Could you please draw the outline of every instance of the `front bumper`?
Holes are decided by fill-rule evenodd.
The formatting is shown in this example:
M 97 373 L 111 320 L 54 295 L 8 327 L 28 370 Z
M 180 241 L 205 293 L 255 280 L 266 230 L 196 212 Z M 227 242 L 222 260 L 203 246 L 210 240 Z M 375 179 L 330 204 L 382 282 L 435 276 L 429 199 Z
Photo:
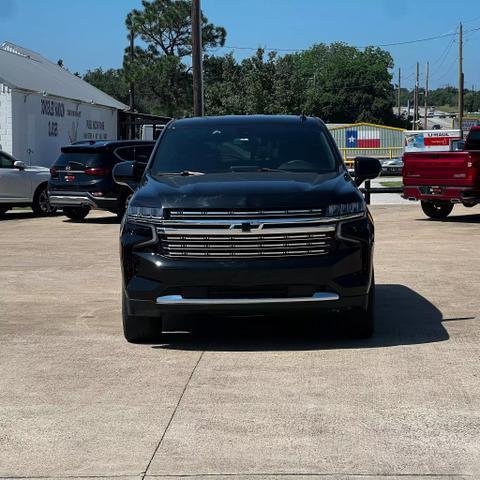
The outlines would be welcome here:
M 118 199 L 113 197 L 97 197 L 88 192 L 53 191 L 49 191 L 49 196 L 50 204 L 58 208 L 69 207 L 87 207 L 93 209 L 97 209 L 116 210 L 118 203 Z
M 373 230 L 365 239 L 354 241 L 338 236 L 336 249 L 332 254 L 320 256 L 222 260 L 174 259 L 163 256 L 157 252 L 155 244 L 135 249 L 128 242 L 132 239 L 124 233 L 121 238 L 121 249 L 124 289 L 129 314 L 151 316 L 174 313 L 202 312 L 236 314 L 262 314 L 298 310 L 304 311 L 321 310 L 342 310 L 354 307 L 366 307 L 368 295 L 372 281 Z
M 127 304 L 128 314 L 140 316 L 156 316 L 164 314 L 203 313 L 216 314 L 241 315 L 264 314 L 278 314 L 301 310 L 306 313 L 322 310 L 330 311 L 345 310 L 358 307 L 366 308 L 368 303 L 368 295 L 362 295 L 350 297 L 341 297 L 337 294 L 326 292 L 318 292 L 310 297 L 274 298 L 250 298 L 194 299 L 186 299 L 180 296 L 170 296 L 158 297 L 155 301 L 132 299 L 128 299 Z

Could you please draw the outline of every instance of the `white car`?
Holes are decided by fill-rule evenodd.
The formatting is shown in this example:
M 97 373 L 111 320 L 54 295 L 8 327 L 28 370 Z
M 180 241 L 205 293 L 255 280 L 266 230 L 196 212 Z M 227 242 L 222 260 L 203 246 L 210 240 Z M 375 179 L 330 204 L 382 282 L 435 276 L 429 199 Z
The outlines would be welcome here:
M 26 206 L 30 206 L 35 214 L 45 216 L 52 214 L 57 210 L 50 205 L 47 189 L 50 173 L 48 168 L 36 166 L 27 166 L 24 162 L 16 160 L 10 155 L 0 150 L 0 216 L 13 207 Z

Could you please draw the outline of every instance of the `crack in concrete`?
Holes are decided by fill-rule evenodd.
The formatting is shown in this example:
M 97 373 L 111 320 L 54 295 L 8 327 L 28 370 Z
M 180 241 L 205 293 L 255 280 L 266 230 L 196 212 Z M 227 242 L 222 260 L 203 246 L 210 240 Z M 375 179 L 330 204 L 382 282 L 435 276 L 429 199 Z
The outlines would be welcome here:
M 335 478 L 341 480 L 352 480 L 364 478 L 395 479 L 409 478 L 418 479 L 435 479 L 444 478 L 457 479 L 474 478 L 473 474 L 430 473 L 426 474 L 404 473 L 399 473 L 395 474 L 389 473 L 316 473 L 295 472 L 259 473 L 209 473 L 187 474 L 147 474 L 148 469 L 155 455 L 159 448 L 172 420 L 191 379 L 205 351 L 203 351 L 195 365 L 189 378 L 183 390 L 176 407 L 164 432 L 149 462 L 145 471 L 141 475 L 141 479 L 150 478 L 189 478 L 193 479 L 198 478 L 233 478 L 237 477 L 250 478 L 256 478 L 260 477 L 267 478 L 297 477 L 326 478 Z M 88 479 L 115 478 L 133 479 L 140 478 L 136 474 L 128 474 L 89 475 L 84 475 L 40 476 L 0 476 L 0 480 L 24 480 L 73 479 Z
M 206 346 L 205 349 L 201 353 L 191 372 L 174 409 L 165 429 L 161 436 L 161 437 L 153 452 L 153 453 L 144 471 L 141 475 L 141 480 L 144 480 L 150 467 L 152 462 L 162 443 L 168 431 L 181 402 L 193 376 L 206 350 Z

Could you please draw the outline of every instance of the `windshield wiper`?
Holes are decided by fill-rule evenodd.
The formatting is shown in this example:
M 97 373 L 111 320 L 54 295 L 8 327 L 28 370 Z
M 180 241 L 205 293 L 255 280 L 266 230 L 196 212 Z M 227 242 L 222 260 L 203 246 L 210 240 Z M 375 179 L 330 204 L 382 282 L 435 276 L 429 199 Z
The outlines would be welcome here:
M 272 168 L 266 167 L 261 167 L 256 170 L 259 172 L 277 172 L 284 171 L 286 170 Z
M 188 176 L 194 176 L 203 175 L 206 173 L 202 172 L 187 170 L 182 170 L 184 171 L 176 172 L 158 172 L 158 175 L 169 175 Z

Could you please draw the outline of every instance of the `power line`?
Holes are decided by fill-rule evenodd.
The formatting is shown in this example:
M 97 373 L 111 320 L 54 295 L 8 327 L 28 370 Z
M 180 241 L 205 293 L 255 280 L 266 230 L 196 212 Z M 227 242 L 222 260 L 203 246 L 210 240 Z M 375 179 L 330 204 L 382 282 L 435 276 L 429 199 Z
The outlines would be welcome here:
M 374 47 L 386 47 L 413 44 L 422 42 L 426 42 L 443 38 L 452 37 L 457 36 L 457 31 L 434 36 L 417 39 L 398 42 L 379 44 L 374 44 L 365 46 L 361 46 L 349 45 L 359 49 L 364 49 Z M 237 46 L 228 45 L 221 47 L 216 47 L 218 48 L 236 50 L 243 50 L 256 51 L 260 48 L 267 51 L 286 52 L 294 53 L 307 51 L 308 49 L 280 48 L 276 48 L 264 46 L 251 47 L 243 46 Z M 464 34 L 465 33 L 479 31 L 480 27 L 465 30 Z
M 440 72 L 441 68 L 442 67 L 449 56 L 452 49 L 453 45 L 457 42 L 456 39 L 452 39 L 449 45 L 448 49 L 443 57 L 441 61 L 436 67 L 434 71 L 432 72 L 432 76 L 434 76 L 438 74 Z
M 456 41 L 455 38 L 452 38 L 448 43 L 445 49 L 442 53 L 431 65 L 433 66 L 437 64 L 438 63 L 443 64 L 443 63 L 448 55 L 450 51 L 450 50 L 455 42 Z
M 457 63 L 458 61 L 459 60 L 455 57 L 453 60 L 453 61 L 445 72 L 440 76 L 435 79 L 437 82 L 442 79 L 446 77 L 452 70 Z

